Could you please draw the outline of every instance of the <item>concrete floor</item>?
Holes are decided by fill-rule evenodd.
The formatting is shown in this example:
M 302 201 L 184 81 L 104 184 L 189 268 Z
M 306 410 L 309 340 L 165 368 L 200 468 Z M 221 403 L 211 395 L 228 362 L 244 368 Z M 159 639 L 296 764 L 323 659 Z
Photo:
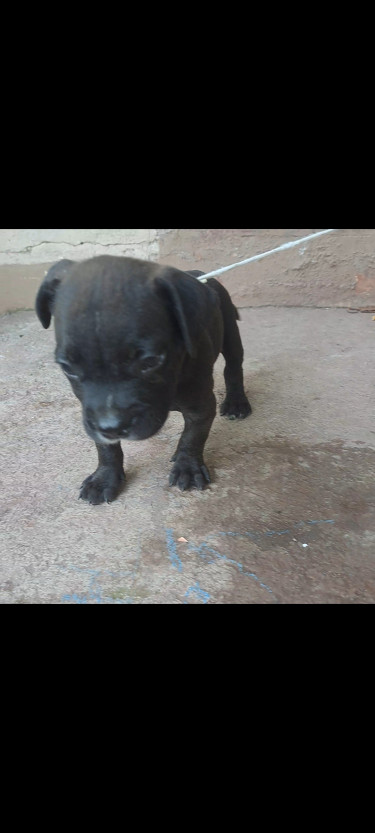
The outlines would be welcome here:
M 31 311 L 0 317 L 0 410 L 1 434 L 0 603 L 9 604 L 370 604 L 375 602 L 375 485 L 374 356 L 375 323 L 370 315 L 351 315 L 342 309 L 267 308 L 242 310 L 241 331 L 246 351 L 245 378 L 254 413 L 246 422 L 232 423 L 218 416 L 206 447 L 206 462 L 213 476 L 212 486 L 204 493 L 182 493 L 167 486 L 171 458 L 181 429 L 181 417 L 173 414 L 159 435 L 148 442 L 123 444 L 128 483 L 117 503 L 93 508 L 77 500 L 80 482 L 96 468 L 96 451 L 82 429 L 79 404 L 53 361 L 54 332 L 44 332 Z M 215 371 L 219 404 L 224 394 L 221 360 Z

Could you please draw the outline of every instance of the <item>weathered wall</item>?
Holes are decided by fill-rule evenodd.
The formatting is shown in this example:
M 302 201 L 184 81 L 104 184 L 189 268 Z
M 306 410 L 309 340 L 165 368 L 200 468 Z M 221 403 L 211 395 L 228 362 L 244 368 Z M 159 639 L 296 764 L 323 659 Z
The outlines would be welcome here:
M 125 255 L 149 259 L 157 258 L 159 251 L 156 229 L 0 229 L 0 313 L 19 309 L 32 308 L 38 287 L 45 273 L 52 264 L 61 258 L 84 259 L 100 254 Z
M 102 253 L 133 256 L 157 260 L 183 269 L 196 268 L 206 271 L 228 265 L 313 233 L 320 229 L 0 229 L 0 312 L 33 308 L 37 289 L 47 269 L 60 258 L 84 259 Z M 240 268 L 223 276 L 222 280 L 238 307 L 275 306 L 295 306 L 326 307 L 345 306 L 360 307 L 375 305 L 375 229 L 341 229 L 336 232 L 260 262 Z
M 294 249 L 273 255 L 257 263 L 245 266 L 223 275 L 222 281 L 230 293 L 236 305 L 241 308 L 266 306 L 355 307 L 375 306 L 375 229 L 339 229 L 333 233 L 313 240 Z M 159 261 L 184 269 L 195 268 L 207 272 L 273 249 L 287 242 L 296 241 L 321 229 L 175 229 L 171 230 L 160 230 L 160 246 Z

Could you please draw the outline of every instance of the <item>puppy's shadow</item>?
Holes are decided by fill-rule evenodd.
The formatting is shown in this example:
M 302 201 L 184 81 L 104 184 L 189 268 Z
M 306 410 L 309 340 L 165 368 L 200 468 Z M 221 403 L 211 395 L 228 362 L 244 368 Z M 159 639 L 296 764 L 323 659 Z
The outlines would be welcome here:
M 244 454 L 265 435 L 269 435 L 270 415 L 275 415 L 278 411 L 280 381 L 278 385 L 273 373 L 261 369 L 247 372 L 244 379 L 244 388 L 252 409 L 252 413 L 244 419 L 232 419 L 221 415 L 220 408 L 225 399 L 226 391 L 221 374 L 215 373 L 215 393 L 217 401 L 217 414 L 207 443 L 205 456 L 207 464 L 213 473 L 215 465 L 220 468 L 226 465 L 225 461 L 230 453 Z
M 120 495 L 126 493 L 127 489 L 131 488 L 140 481 L 142 480 L 142 467 L 137 464 L 130 463 L 129 465 L 124 467 L 126 479 L 121 489 Z

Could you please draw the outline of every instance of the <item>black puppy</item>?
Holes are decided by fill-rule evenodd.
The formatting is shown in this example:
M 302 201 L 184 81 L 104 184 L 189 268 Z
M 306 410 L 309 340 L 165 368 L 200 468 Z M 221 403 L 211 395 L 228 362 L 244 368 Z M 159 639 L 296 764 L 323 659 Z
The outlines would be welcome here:
M 125 478 L 120 440 L 141 440 L 149 438 L 160 430 L 172 409 L 183 413 L 185 428 L 174 456 L 170 484 L 184 490 L 194 487 L 202 490 L 211 480 L 203 458 L 204 447 L 216 414 L 216 402 L 213 390 L 213 366 L 221 351 L 226 359 L 225 378 L 227 394 L 220 413 L 233 419 L 246 417 L 252 412 L 243 387 L 243 349 L 237 324 L 238 314 L 226 290 L 218 281 L 211 279 L 204 283 L 198 280 L 201 272 L 183 272 L 173 268 L 129 258 L 101 256 L 80 263 L 64 260 L 52 267 L 39 290 L 36 302 L 37 316 L 47 330 L 54 315 L 57 346 L 56 358 L 82 405 L 85 430 L 97 445 L 99 464 L 96 472 L 85 480 L 81 488 L 81 498 L 95 504 L 113 501 L 118 496 Z

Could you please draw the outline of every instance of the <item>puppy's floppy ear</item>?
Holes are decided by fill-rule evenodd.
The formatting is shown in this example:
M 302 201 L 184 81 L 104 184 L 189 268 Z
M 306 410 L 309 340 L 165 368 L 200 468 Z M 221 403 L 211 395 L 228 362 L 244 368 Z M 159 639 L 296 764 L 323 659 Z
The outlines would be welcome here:
M 202 330 L 213 308 L 218 302 L 216 294 L 209 289 L 207 285 L 201 283 L 196 278 L 189 274 L 167 266 L 160 275 L 154 279 L 158 292 L 163 296 L 172 315 L 176 321 L 186 349 L 190 356 L 194 357 L 196 353 L 196 343 Z
M 36 300 L 36 312 L 40 321 L 45 329 L 49 328 L 53 311 L 53 306 L 56 293 L 61 282 L 67 275 L 75 264 L 70 260 L 62 260 L 52 266 L 45 278 L 39 290 Z

